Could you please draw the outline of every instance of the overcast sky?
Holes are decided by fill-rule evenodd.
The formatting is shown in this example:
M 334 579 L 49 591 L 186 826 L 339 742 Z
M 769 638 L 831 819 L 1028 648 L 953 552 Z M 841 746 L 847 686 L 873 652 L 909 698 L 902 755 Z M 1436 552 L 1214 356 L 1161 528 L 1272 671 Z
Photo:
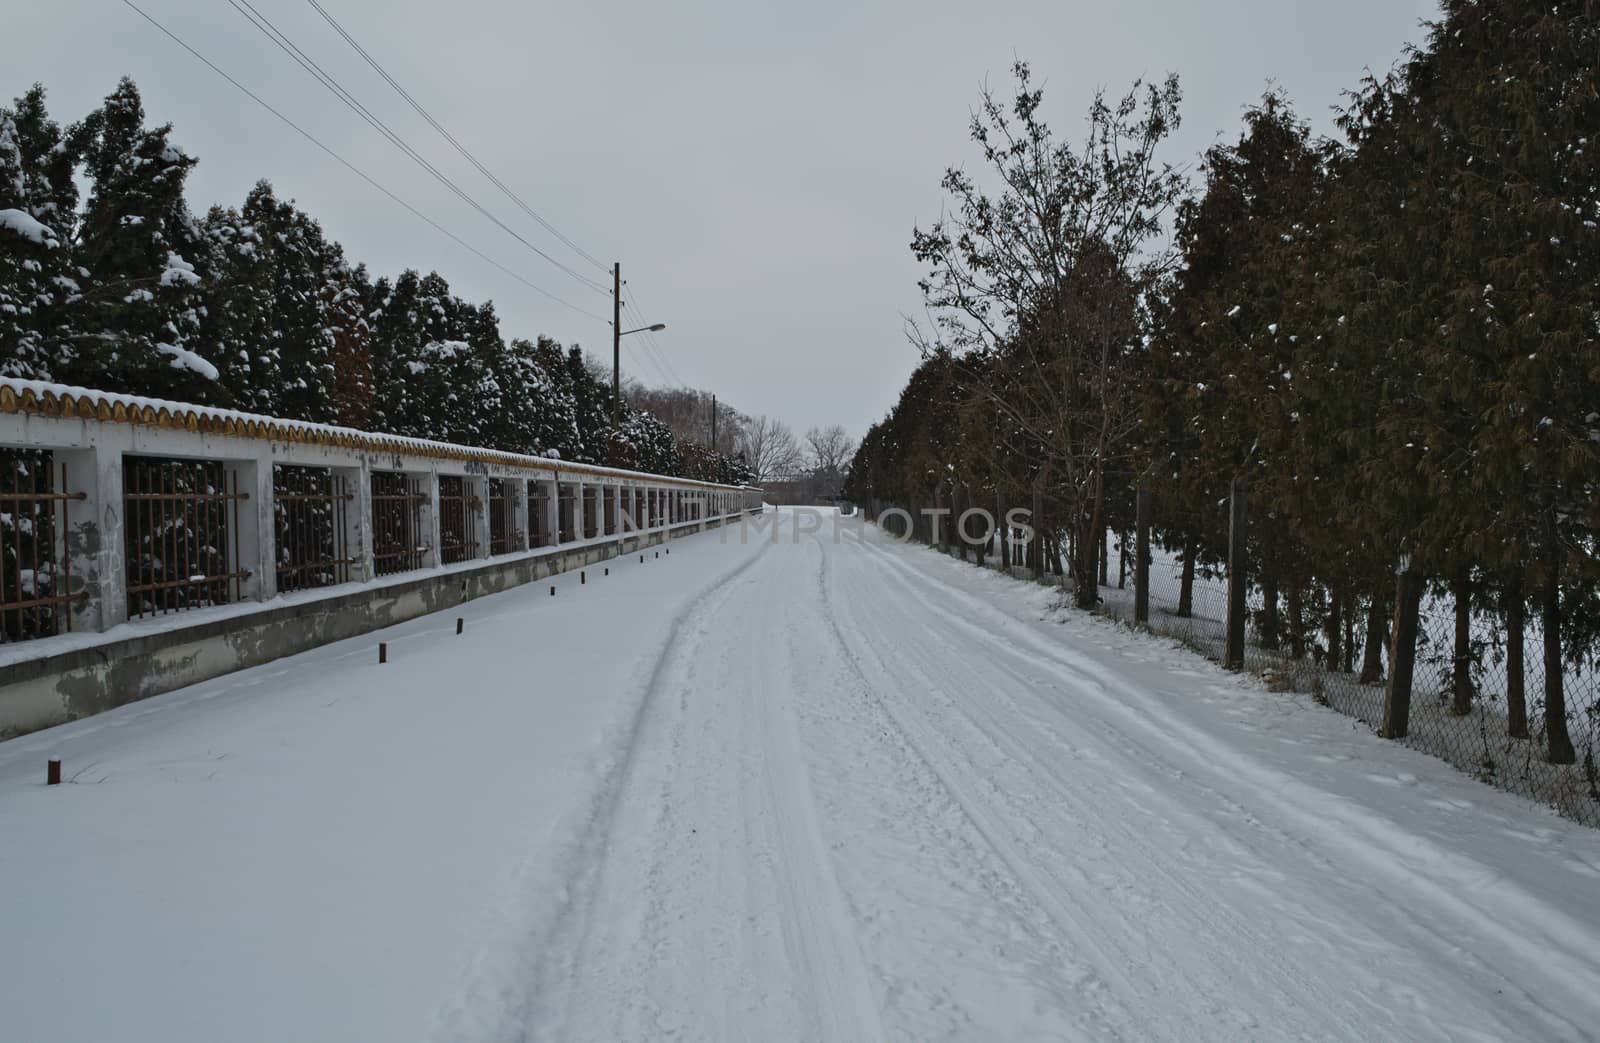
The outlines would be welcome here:
M 669 357 L 670 377 L 634 336 L 624 341 L 623 370 L 652 384 L 682 382 L 714 392 L 747 413 L 775 415 L 797 428 L 840 422 L 856 436 L 888 410 L 917 358 L 902 336 L 902 316 L 920 310 L 910 234 L 939 215 L 943 167 L 973 160 L 965 125 L 983 79 L 1004 91 L 1014 55 L 1028 60 L 1046 90 L 1046 114 L 1059 131 L 1076 133 L 1093 91 L 1177 71 L 1184 86 L 1183 122 L 1170 158 L 1187 163 L 1220 137 L 1236 137 L 1243 109 L 1276 81 L 1317 129 L 1330 133 L 1329 110 L 1366 69 L 1387 70 L 1436 9 L 1432 0 L 1039 0 L 760 3 L 755 0 L 552 3 L 535 0 L 319 0 L 381 64 L 460 140 L 538 212 L 595 258 L 619 261 L 644 320 L 670 324 L 655 341 Z M 139 83 L 151 121 L 175 123 L 174 139 L 202 160 L 190 179 L 190 205 L 237 204 L 260 177 L 296 200 L 374 274 L 437 268 L 461 297 L 495 300 L 508 336 L 550 335 L 610 357 L 609 326 L 540 297 L 399 208 L 244 97 L 117 0 L 3 0 L 8 28 L 0 91 L 10 98 L 40 80 L 60 121 L 79 119 L 127 73 Z M 449 194 L 313 80 L 223 0 L 134 0 L 146 11 L 348 159 L 493 259 L 576 306 L 609 318 L 610 299 L 564 274 Z M 537 227 L 465 163 L 301 0 L 251 0 L 255 7 L 480 203 L 538 247 L 603 282 L 607 277 Z

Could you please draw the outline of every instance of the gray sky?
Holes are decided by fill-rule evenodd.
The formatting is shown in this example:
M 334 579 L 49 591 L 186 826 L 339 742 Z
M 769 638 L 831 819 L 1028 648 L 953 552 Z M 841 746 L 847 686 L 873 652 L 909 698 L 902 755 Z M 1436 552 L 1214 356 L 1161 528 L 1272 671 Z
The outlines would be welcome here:
M 1319 131 L 1332 131 L 1327 111 L 1367 68 L 1387 70 L 1436 9 L 1433 0 L 992 0 L 988 3 L 658 2 L 549 3 L 538 0 L 322 0 L 323 5 L 446 127 L 546 219 L 603 262 L 618 259 L 646 321 L 670 324 L 657 339 L 673 374 L 754 414 L 771 413 L 797 428 L 841 422 L 857 437 L 890 407 L 917 358 L 902 336 L 902 315 L 919 311 L 918 270 L 907 248 L 914 226 L 939 215 L 943 167 L 974 160 L 965 125 L 984 77 L 1003 92 L 1014 55 L 1029 61 L 1046 90 L 1046 112 L 1059 133 L 1074 133 L 1097 85 L 1119 94 L 1136 77 L 1180 73 L 1186 100 L 1171 158 L 1188 162 L 1219 137 L 1236 137 L 1243 109 L 1275 80 Z M 461 297 L 495 299 L 507 336 L 546 334 L 609 356 L 609 328 L 536 295 L 409 215 L 290 131 L 115 0 L 4 0 L 11 30 L 0 91 L 8 99 L 40 80 L 60 121 L 79 119 L 127 73 L 139 82 L 151 122 L 172 121 L 176 140 L 202 161 L 190 180 L 191 205 L 237 204 L 259 177 L 297 201 L 374 274 L 437 268 Z M 223 0 L 134 0 L 153 16 L 350 160 L 480 250 L 569 302 L 609 317 L 609 299 L 563 274 L 454 198 L 317 84 Z M 542 231 L 456 156 L 302 0 L 251 0 L 267 17 L 414 146 L 523 237 L 590 276 L 606 278 Z M 624 341 L 623 370 L 652 384 L 667 383 L 635 336 Z

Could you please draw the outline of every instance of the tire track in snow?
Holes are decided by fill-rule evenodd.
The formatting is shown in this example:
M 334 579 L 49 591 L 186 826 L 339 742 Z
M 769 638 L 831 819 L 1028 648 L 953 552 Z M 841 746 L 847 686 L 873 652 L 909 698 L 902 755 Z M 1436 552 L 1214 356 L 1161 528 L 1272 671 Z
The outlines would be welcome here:
M 1027 713 L 1015 700 L 1010 680 L 1018 690 L 1031 690 L 1040 680 L 1011 668 L 992 634 L 985 642 L 985 655 L 975 664 L 948 651 L 960 646 L 952 631 L 897 630 L 892 637 L 872 628 L 881 614 L 868 614 L 861 626 L 862 642 L 887 676 L 917 679 L 909 688 L 937 701 L 957 719 L 931 719 L 925 700 L 901 717 L 921 738 L 947 778 L 965 777 L 960 784 L 996 823 L 995 834 L 1018 833 L 1016 859 L 1039 864 L 1038 889 L 1077 893 L 1087 928 L 1105 943 L 1103 963 L 1139 969 L 1141 1004 L 1151 1005 L 1150 976 L 1157 966 L 1166 967 L 1164 991 L 1179 982 L 1194 992 L 1188 1005 L 1198 1012 L 1209 1002 L 1197 982 L 1209 980 L 1219 989 L 1243 973 L 1261 980 L 1256 988 L 1290 1000 L 1280 1016 L 1310 997 L 1322 1011 L 1342 1010 L 1347 1024 L 1382 1013 L 1376 1005 L 1272 959 L 1240 962 L 1239 955 L 1273 953 L 1282 939 L 1235 914 L 1203 885 L 1168 866 L 1172 854 L 1151 842 L 1142 829 L 1148 818 L 1121 814 L 1132 810 L 1126 785 L 1094 785 L 1087 794 L 1073 788 L 1097 781 L 1079 771 L 1068 786 L 1059 764 L 1076 759 L 1104 760 L 1078 738 L 1055 734 L 1044 719 Z M 1136 902 L 1139 918 L 1160 928 L 1128 934 L 1130 910 L 1090 900 L 1105 893 L 1104 873 L 1124 873 L 1115 883 L 1114 902 Z M 1130 760 L 1123 770 L 1133 775 L 1136 801 L 1160 802 L 1158 791 L 1136 780 L 1150 770 L 1148 763 Z M 1022 802 L 994 777 L 997 772 L 1009 780 L 1019 774 L 1028 785 Z M 1042 732 L 1056 760 L 1047 764 L 1037 749 Z M 1021 733 L 991 701 L 1000 699 L 1024 729 Z M 1048 822 L 1037 817 L 1047 804 L 1071 810 L 1065 816 L 1052 809 Z M 1071 866 L 1073 879 L 1065 881 L 1053 866 Z M 983 753 L 996 768 L 986 773 L 978 762 Z M 1185 1027 L 1168 1024 L 1167 1033 L 1181 1037 Z M 1219 1008 L 1209 1012 L 1223 1019 L 1230 1013 Z M 971 699 L 946 693 L 970 693 Z
M 600 761 L 600 780 L 579 822 L 572 823 L 555 863 L 563 877 L 553 905 L 537 912 L 524 909 L 525 904 L 538 905 L 541 896 L 527 893 L 536 887 L 528 879 L 517 887 L 508 914 L 521 934 L 507 965 L 506 954 L 493 947 L 479 954 L 460 999 L 443 1009 L 434 1038 L 441 1043 L 506 1043 L 543 1038 L 544 1021 L 552 1010 L 547 998 L 558 982 L 570 978 L 580 946 L 587 935 L 590 906 L 612 844 L 611 826 L 661 690 L 706 633 L 705 621 L 730 595 L 735 584 L 756 566 L 770 548 L 764 544 L 754 554 L 698 592 L 672 624 L 656 654 L 645 685 L 620 726 L 620 742 L 607 744 Z M 532 876 L 532 866 L 525 863 L 521 876 Z
M 784 909 L 797 924 L 811 981 L 824 983 L 826 995 L 821 997 L 828 1039 L 885 1040 L 886 1035 L 855 930 L 855 919 L 840 887 L 829 849 L 823 837 L 809 771 L 802 753 L 794 706 L 796 670 L 805 669 L 795 662 L 793 643 L 796 635 L 785 612 L 784 638 L 778 642 L 776 661 L 764 667 L 774 683 L 765 714 L 763 771 L 774 806 L 789 810 L 777 816 L 777 829 L 781 836 L 780 871 L 789 899 Z M 820 922 L 806 911 L 821 910 Z M 793 599 L 785 598 L 785 610 Z
M 875 848 L 856 869 L 856 882 L 890 933 L 880 940 L 886 961 L 900 967 L 896 1029 L 911 1038 L 1096 1039 L 1141 1039 L 1146 1037 L 1125 1000 L 1108 1002 L 1109 986 L 1094 965 L 1063 941 L 1062 914 L 1050 915 L 1051 898 L 1028 884 L 1028 874 L 961 789 L 953 786 L 886 706 L 841 631 L 829 594 L 830 557 L 822 554 L 814 578 L 815 598 L 797 597 L 793 601 L 807 605 L 817 647 L 828 647 L 842 677 L 826 677 L 832 691 L 818 694 L 811 714 L 828 719 L 832 731 L 821 736 L 832 759 L 835 785 L 847 786 L 854 768 L 875 791 L 860 786 L 834 802 L 844 826 L 873 831 L 869 843 L 841 841 L 841 848 Z M 932 942 L 945 962 L 932 964 L 911 954 Z M 895 856 L 896 843 L 905 851 L 892 865 L 871 860 Z
M 1308 869 L 1336 880 L 1372 884 L 1358 896 L 1362 904 L 1386 907 L 1390 921 L 1402 924 L 1430 945 L 1440 963 L 1459 963 L 1491 979 L 1460 997 L 1464 1001 L 1486 989 L 1515 994 L 1522 1015 L 1537 1017 L 1560 1038 L 1587 1039 L 1585 1028 L 1556 1014 L 1529 989 L 1461 942 L 1459 930 L 1447 929 L 1450 918 L 1507 947 L 1516 957 L 1511 965 L 1548 967 L 1577 1006 L 1592 1004 L 1592 993 L 1568 967 L 1592 965 L 1593 940 L 1579 927 L 1504 880 L 1495 887 L 1512 891 L 1519 910 L 1537 912 L 1533 922 L 1508 923 L 1438 883 L 1441 863 L 1460 881 L 1481 880 L 1486 870 L 1471 861 L 1377 819 L 1324 792 L 1254 762 L 1197 727 L 1163 712 L 1158 701 L 1084 654 L 1033 631 L 986 600 L 943 581 L 886 548 L 868 545 L 869 551 L 901 585 L 949 625 L 989 644 L 997 657 L 1071 675 L 1081 682 L 1077 689 L 1144 737 L 1144 742 L 1108 718 L 1090 713 L 1088 722 L 1103 730 L 1102 739 L 1121 744 L 1132 770 L 1149 772 L 1151 765 L 1182 778 L 1200 799 L 1178 810 L 1191 816 L 1211 800 L 1260 836 L 1308 861 Z M 1250 781 L 1254 810 L 1225 791 L 1243 778 Z M 1531 943 L 1524 933 L 1531 926 L 1546 934 L 1542 943 Z M 1212 827 L 1232 831 L 1236 825 L 1207 816 Z M 1415 900 L 1433 908 L 1434 917 L 1415 911 Z M 975 619 L 991 619 L 1002 632 L 983 628 Z M 1512 1033 L 1527 1026 L 1510 1023 L 1501 1030 Z M 1276 821 L 1261 819 L 1259 810 L 1271 810 Z M 966 615 L 939 601 L 960 604 Z M 1552 961 L 1549 945 L 1563 953 Z M 1037 717 L 1039 725 L 1048 728 L 1048 717 Z M 1219 774 L 1221 764 L 1229 765 L 1228 775 Z M 1516 1013 L 1497 1009 L 1492 1016 Z
M 1124 1015 L 1141 1009 L 1142 999 L 1123 969 L 1124 953 L 1108 954 L 1087 921 L 1039 877 L 1008 836 L 1010 831 L 992 815 L 930 755 L 926 737 L 878 693 L 881 682 L 875 683 L 839 624 L 832 590 L 824 572 L 819 592 L 826 620 L 843 655 L 861 681 L 863 690 L 888 722 L 893 725 L 903 743 L 952 798 L 964 818 L 1038 910 L 1051 921 L 1074 948 L 1089 954 L 1091 975 L 1083 987 L 1085 1001 L 1102 1010 L 1102 992 L 1110 992 Z M 1106 1015 L 1105 1027 L 1113 1038 L 1122 1038 Z M 893 679 L 894 673 L 884 668 L 882 677 Z
M 695 641 L 672 656 L 653 684 L 653 703 L 607 825 L 610 839 L 580 920 L 569 933 L 575 952 L 542 995 L 527 1037 L 599 1040 L 760 1038 L 879 1040 L 884 1038 L 870 979 L 820 831 L 807 772 L 793 728 L 781 623 L 785 603 L 771 594 L 783 588 L 791 555 L 762 554 L 763 563 L 699 614 Z M 766 656 L 752 654 L 753 639 L 770 646 Z

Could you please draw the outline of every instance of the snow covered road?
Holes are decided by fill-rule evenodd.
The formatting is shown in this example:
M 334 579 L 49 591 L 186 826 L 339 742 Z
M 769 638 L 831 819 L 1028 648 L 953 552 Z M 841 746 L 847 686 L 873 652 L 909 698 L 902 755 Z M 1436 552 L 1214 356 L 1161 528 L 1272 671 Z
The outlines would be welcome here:
M 440 617 L 390 631 L 392 665 L 377 668 L 363 638 L 0 746 L 0 1039 L 165 1040 L 1596 1039 L 1600 1023 L 1600 837 L 1391 743 L 1301 697 L 1267 692 L 1160 641 L 1050 608 L 1051 594 L 916 548 L 833 531 L 687 539 L 664 558 L 614 564 L 612 577 L 512 593 L 467 605 L 464 637 Z M 79 784 L 50 791 L 39 785 L 45 755 L 62 755 Z

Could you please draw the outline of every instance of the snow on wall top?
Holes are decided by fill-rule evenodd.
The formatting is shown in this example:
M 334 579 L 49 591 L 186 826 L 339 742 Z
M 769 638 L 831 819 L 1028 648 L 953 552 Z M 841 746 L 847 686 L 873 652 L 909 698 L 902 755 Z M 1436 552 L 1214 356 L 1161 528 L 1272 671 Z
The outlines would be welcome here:
M 699 488 L 732 490 L 748 488 L 560 460 L 331 425 L 293 420 L 33 380 L 0 377 L 0 413 L 18 414 L 130 424 L 256 440 L 276 441 L 528 468 L 563 474 L 584 474 Z

